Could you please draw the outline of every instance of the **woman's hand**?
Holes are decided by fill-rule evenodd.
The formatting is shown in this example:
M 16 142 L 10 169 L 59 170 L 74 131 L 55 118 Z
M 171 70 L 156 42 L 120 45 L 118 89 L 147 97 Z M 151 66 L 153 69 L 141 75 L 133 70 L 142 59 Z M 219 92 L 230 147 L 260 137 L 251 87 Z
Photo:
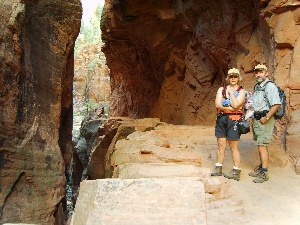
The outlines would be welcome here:
M 232 88 L 231 88 L 228 93 L 229 93 L 230 99 L 230 105 L 235 109 L 240 109 L 244 104 L 246 94 L 244 89 L 240 89 L 240 90 L 237 97 L 234 96 L 234 91 L 236 91 Z
M 227 85 L 227 90 L 230 97 L 231 97 L 231 94 L 232 96 L 235 90 L 229 85 L 228 87 Z

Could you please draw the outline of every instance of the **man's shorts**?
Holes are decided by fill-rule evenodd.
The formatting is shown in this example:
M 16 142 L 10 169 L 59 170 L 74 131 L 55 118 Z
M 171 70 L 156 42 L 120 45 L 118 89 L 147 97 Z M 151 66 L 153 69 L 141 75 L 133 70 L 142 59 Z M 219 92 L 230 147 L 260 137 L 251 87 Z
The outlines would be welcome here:
M 233 120 L 231 120 L 225 113 L 222 117 L 219 116 L 216 121 L 215 132 L 215 136 L 218 138 L 225 138 L 228 140 L 239 140 L 240 138 L 240 136 L 237 125 L 237 121 Z
M 259 120 L 253 119 L 253 140 L 255 140 L 256 141 L 258 146 L 267 146 L 269 145 L 271 140 L 274 127 L 275 121 L 274 117 L 271 117 L 266 124 L 261 124 L 261 122 Z

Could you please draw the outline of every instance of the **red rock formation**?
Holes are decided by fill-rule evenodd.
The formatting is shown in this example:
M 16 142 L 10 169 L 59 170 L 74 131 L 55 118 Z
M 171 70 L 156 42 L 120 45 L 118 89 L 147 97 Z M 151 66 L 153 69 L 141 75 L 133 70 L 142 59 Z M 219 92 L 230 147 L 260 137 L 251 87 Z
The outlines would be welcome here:
M 109 70 L 105 64 L 106 60 L 104 55 L 101 51 L 101 46 L 93 44 L 85 46 L 82 50 L 81 48 L 78 53 L 75 57 L 75 72 L 73 82 L 74 80 L 74 113 L 79 115 L 81 114 L 85 115 L 87 111 L 91 112 L 90 111 L 100 106 L 104 107 L 104 106 L 108 107 L 110 99 L 110 93 Z
M 154 0 L 140 1 L 136 0 L 126 1 L 115 1 L 107 0 L 101 20 L 102 37 L 105 44 L 103 48 L 111 74 L 112 85 L 111 116 L 128 116 L 137 118 L 148 117 L 157 117 L 165 122 L 177 124 L 196 124 L 213 125 L 215 120 L 215 111 L 214 100 L 217 88 L 223 84 L 225 76 L 229 68 L 236 67 L 241 71 L 244 79 L 244 87 L 251 91 L 255 82 L 252 72 L 253 66 L 259 63 L 265 63 L 269 68 L 270 77 L 280 86 L 284 89 L 287 95 L 287 115 L 284 120 L 277 123 L 275 133 L 278 138 L 276 140 L 281 149 L 285 149 L 286 127 L 292 111 L 299 110 L 300 106 L 299 101 L 300 86 L 299 71 L 299 41 L 298 37 L 300 32 L 299 19 L 299 1 L 294 0 L 288 1 L 241 0 L 237 1 L 204 1 L 200 0 L 176 1 L 163 0 L 158 3 Z
M 264 46 L 260 44 L 254 48 L 250 48 L 249 43 L 252 35 L 256 45 L 255 37 L 258 35 L 256 29 L 257 17 L 248 14 L 254 9 L 260 10 L 258 4 L 241 2 L 240 4 L 230 1 L 221 2 L 189 1 L 184 3 L 180 1 L 175 2 L 165 1 L 156 6 L 153 1 L 132 1 L 126 3 L 122 1 L 107 1 L 102 19 L 102 27 L 103 39 L 106 44 L 103 49 L 106 55 L 108 65 L 111 69 L 112 81 L 111 115 L 141 117 L 151 116 L 158 117 L 164 121 L 179 124 L 212 124 L 214 120 L 214 102 L 216 90 L 220 86 L 229 67 L 236 66 L 246 73 L 250 72 L 254 62 L 249 60 L 243 62 L 243 57 L 251 55 L 250 50 L 256 51 Z M 261 55 L 258 60 L 266 60 Z M 252 78 L 249 87 L 253 84 Z
M 59 203 L 65 194 L 65 168 L 70 164 L 72 145 L 71 141 L 72 121 L 72 86 L 74 70 L 74 62 L 73 55 L 74 43 L 79 31 L 82 7 L 79 0 L 62 1 L 58 0 L 26 1 L 0 1 L 0 22 L 1 26 L 0 43 L 0 87 L 0 112 L 1 116 L 0 137 L 0 224 L 7 222 L 15 223 L 53 224 L 55 212 Z
M 299 98 L 300 89 L 299 68 L 299 2 L 295 0 L 286 1 L 248 0 L 203 1 L 199 0 L 174 1 L 134 0 L 106 0 L 101 26 L 105 45 L 103 49 L 111 72 L 111 86 L 112 90 L 111 109 L 112 116 L 149 117 L 157 117 L 165 122 L 177 124 L 213 124 L 215 119 L 214 97 L 217 89 L 222 84 L 228 68 L 237 66 L 243 74 L 245 87 L 252 90 L 254 82 L 252 68 L 258 62 L 267 64 L 270 69 L 272 79 L 286 91 L 288 104 L 287 117 L 278 123 L 275 130 L 278 143 L 287 141 L 287 151 L 294 160 L 299 169 L 299 152 L 295 136 L 299 122 L 296 118 L 300 109 Z M 64 196 L 65 170 L 70 163 L 71 147 L 72 112 L 73 53 L 74 43 L 79 31 L 81 12 L 80 0 L 64 1 L 60 0 L 18 1 L 0 1 L 0 22 L 1 26 L 0 43 L 0 112 L 1 116 L 0 131 L 0 223 L 11 222 L 36 223 L 53 223 L 53 216 L 58 204 Z M 295 118 L 290 121 L 290 115 Z

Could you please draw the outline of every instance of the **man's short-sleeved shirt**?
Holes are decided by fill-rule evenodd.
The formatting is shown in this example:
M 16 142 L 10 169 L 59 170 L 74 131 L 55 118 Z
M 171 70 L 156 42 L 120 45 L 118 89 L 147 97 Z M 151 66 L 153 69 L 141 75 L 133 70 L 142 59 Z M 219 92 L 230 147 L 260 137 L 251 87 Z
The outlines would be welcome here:
M 274 83 L 272 82 L 267 83 L 269 80 L 267 77 L 266 80 L 261 83 L 256 85 L 254 92 L 253 98 L 254 106 L 254 111 L 260 111 L 269 110 L 271 106 L 278 104 L 281 104 L 280 98 L 279 96 L 278 89 Z M 265 90 L 263 90 L 264 88 L 265 85 Z

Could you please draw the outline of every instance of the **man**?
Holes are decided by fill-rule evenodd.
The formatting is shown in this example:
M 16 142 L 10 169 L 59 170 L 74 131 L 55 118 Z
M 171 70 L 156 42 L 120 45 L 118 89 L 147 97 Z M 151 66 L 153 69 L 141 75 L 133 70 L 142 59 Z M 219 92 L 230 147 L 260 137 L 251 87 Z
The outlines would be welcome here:
M 268 170 L 268 165 L 269 155 L 267 147 L 270 143 L 275 123 L 274 115 L 280 106 L 281 102 L 279 96 L 278 90 L 276 86 L 273 82 L 269 82 L 267 68 L 265 65 L 259 64 L 254 67 L 254 74 L 256 78 L 257 83 L 254 88 L 254 93 L 253 98 L 254 108 L 253 131 L 253 135 L 254 139 L 257 143 L 260 160 L 260 165 L 256 167 L 253 171 L 248 174 L 249 176 L 256 177 L 252 182 L 259 183 L 263 183 L 269 179 L 267 174 Z

